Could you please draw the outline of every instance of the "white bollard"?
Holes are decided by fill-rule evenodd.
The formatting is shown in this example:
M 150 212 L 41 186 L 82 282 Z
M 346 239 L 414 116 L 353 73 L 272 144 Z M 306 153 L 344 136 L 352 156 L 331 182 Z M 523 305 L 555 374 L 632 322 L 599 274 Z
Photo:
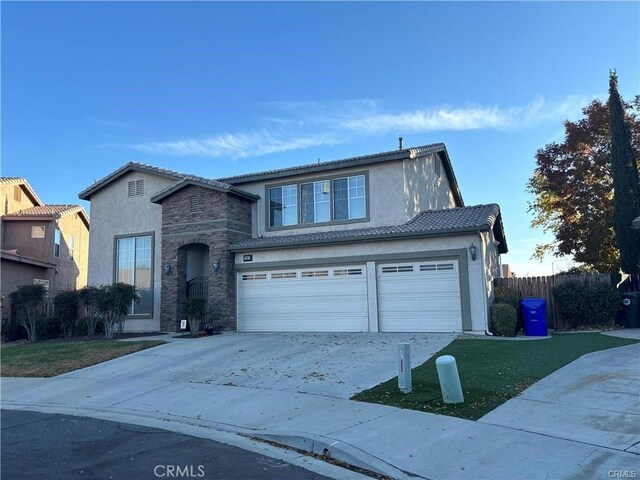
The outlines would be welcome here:
M 455 357 L 448 355 L 437 357 L 436 361 L 436 365 L 444 403 L 463 403 L 464 400 Z
M 400 343 L 398 350 L 398 387 L 402 393 L 410 393 L 412 389 L 410 344 L 406 343 Z

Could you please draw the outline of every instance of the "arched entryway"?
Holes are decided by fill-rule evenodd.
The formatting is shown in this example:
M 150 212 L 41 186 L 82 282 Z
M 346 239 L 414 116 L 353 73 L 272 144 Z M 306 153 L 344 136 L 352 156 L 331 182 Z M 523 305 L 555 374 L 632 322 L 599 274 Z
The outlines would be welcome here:
M 178 248 L 178 274 L 176 279 L 177 283 L 177 320 L 186 319 L 183 308 L 186 298 L 204 298 L 208 307 L 209 303 L 209 288 L 211 268 L 210 265 L 210 250 L 208 245 L 201 243 L 189 243 Z M 209 319 L 205 318 L 205 323 Z

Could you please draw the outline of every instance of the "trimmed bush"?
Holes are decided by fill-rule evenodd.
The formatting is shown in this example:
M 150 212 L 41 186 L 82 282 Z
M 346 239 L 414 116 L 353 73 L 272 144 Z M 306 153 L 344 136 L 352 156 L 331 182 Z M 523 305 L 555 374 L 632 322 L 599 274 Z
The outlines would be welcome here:
M 515 289 L 510 287 L 504 286 L 497 286 L 494 290 L 494 294 L 495 298 L 494 303 L 497 304 L 507 304 L 513 306 L 516 311 L 519 311 L 520 293 Z
M 568 282 L 568 283 L 554 287 L 553 292 L 557 310 L 562 319 L 574 328 L 579 327 L 597 325 L 613 325 L 618 311 L 621 305 L 621 298 L 619 292 L 613 287 L 605 284 L 588 286 L 583 285 L 578 282 Z
M 497 303 L 492 305 L 490 310 L 492 330 L 495 336 L 505 336 L 512 337 L 516 335 L 517 315 L 517 311 L 512 305 L 503 303 Z
M 54 316 L 44 318 L 37 323 L 37 334 L 39 340 L 46 340 L 60 338 L 62 334 L 62 327 L 63 323 L 58 316 L 54 315 Z
M 42 285 L 24 285 L 19 287 L 9 294 L 10 303 L 15 307 L 18 320 L 27 332 L 28 342 L 35 342 L 37 339 L 37 323 L 42 320 L 45 315 L 45 301 L 47 292 Z
M 185 302 L 184 306 L 186 315 L 188 320 L 192 336 L 197 336 L 200 328 L 200 324 L 204 319 L 206 315 L 206 303 L 204 298 L 188 298 Z
M 80 296 L 78 291 L 74 290 L 69 290 L 67 291 L 63 291 L 57 294 L 54 300 L 54 304 L 55 314 L 59 319 L 61 323 L 61 329 L 65 337 L 73 337 L 78 317 L 78 311 L 80 304 Z

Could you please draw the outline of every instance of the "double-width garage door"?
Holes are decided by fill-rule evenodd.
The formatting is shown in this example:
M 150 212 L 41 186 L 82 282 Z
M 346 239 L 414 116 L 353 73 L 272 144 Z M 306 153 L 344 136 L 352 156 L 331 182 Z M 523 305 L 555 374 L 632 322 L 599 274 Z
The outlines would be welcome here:
M 368 319 L 366 265 L 348 266 L 308 268 L 292 270 L 262 271 L 242 273 L 238 274 L 238 331 L 307 331 L 330 332 L 357 332 L 368 331 Z
M 323 267 L 238 273 L 238 330 L 247 332 L 282 331 L 359 332 L 369 331 L 369 294 L 373 294 L 374 288 L 368 289 L 367 282 L 366 265 Z M 458 264 L 457 260 L 378 264 L 376 273 L 377 281 L 378 328 L 384 332 L 427 332 L 460 331 L 462 327 Z

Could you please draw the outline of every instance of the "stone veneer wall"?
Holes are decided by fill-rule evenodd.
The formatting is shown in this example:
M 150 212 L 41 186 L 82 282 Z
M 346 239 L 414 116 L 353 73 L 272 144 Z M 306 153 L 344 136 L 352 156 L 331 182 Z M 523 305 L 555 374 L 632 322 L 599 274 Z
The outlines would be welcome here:
M 225 330 L 236 330 L 236 285 L 234 265 L 234 256 L 228 249 L 230 244 L 251 236 L 251 201 L 234 195 L 197 186 L 189 186 L 164 199 L 162 203 L 162 273 L 161 327 L 162 331 L 177 331 L 180 318 L 186 318 L 183 313 L 183 303 L 186 298 L 187 249 L 189 245 L 202 244 L 209 246 L 209 265 L 205 268 L 209 275 L 208 304 L 214 323 L 219 315 L 219 322 Z M 217 273 L 213 272 L 211 266 L 214 260 L 219 260 L 219 269 Z M 200 206 L 193 212 L 191 206 L 194 201 Z M 166 264 L 170 267 L 171 273 L 167 274 L 163 271 Z

